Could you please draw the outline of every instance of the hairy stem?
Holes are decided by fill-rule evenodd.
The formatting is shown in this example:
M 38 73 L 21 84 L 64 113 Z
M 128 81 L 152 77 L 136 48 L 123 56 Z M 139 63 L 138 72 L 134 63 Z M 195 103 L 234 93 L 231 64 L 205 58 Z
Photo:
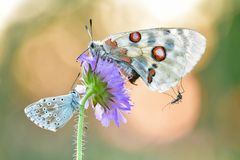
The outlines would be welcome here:
M 79 113 L 78 127 L 77 130 L 77 160 L 82 160 L 83 158 L 83 130 L 84 124 L 83 126 L 84 120 L 84 113 L 85 107 L 84 109 L 85 104 L 89 98 L 89 97 L 93 95 L 93 90 L 91 89 L 89 89 L 83 98 L 80 106 Z

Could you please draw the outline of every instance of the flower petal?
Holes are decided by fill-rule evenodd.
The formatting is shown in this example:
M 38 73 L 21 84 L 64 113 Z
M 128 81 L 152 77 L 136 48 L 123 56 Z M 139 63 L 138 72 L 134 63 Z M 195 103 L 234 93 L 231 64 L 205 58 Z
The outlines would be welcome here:
M 125 117 L 124 117 L 120 111 L 118 113 L 118 117 L 120 121 L 124 123 L 124 124 L 128 122 L 127 121 Z
M 106 116 L 103 117 L 101 121 L 102 126 L 107 127 L 109 127 L 110 121 L 112 119 L 108 118 L 107 114 Z
M 88 77 L 83 78 L 88 89 L 94 86 L 98 87 L 95 92 L 92 98 L 97 105 L 94 107 L 96 119 L 97 119 L 101 122 L 103 126 L 108 127 L 111 120 L 115 120 L 114 121 L 119 127 L 121 122 L 126 123 L 127 121 L 123 116 L 122 112 L 129 112 L 132 106 L 130 97 L 129 97 L 125 88 L 125 80 L 120 73 L 119 69 L 114 62 L 110 62 L 99 57 L 97 64 L 96 65 L 97 57 L 91 57 L 83 55 L 79 58 L 82 60 L 84 69 L 88 74 L 83 74 Z M 92 71 L 89 73 L 89 66 L 92 67 Z M 94 79 L 94 76 L 99 78 L 98 80 Z M 111 96 L 105 96 L 109 94 Z M 104 101 L 105 103 L 100 103 Z M 100 104 L 105 104 L 101 106 Z
M 88 109 L 89 105 L 89 100 L 87 100 L 84 107 L 86 109 Z
M 103 117 L 104 110 L 100 104 L 97 104 L 95 107 L 95 116 L 97 120 L 101 121 L 102 119 L 102 115 Z
M 85 94 L 86 92 L 86 86 L 82 85 L 77 85 L 75 88 L 76 91 L 80 94 Z

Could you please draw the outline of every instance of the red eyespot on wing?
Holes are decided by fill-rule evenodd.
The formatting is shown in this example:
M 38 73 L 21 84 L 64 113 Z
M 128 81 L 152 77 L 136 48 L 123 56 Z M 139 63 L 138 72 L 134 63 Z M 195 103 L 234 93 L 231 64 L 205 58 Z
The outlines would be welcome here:
M 150 83 L 152 82 L 152 76 L 148 76 L 147 79 L 149 84 Z
M 153 68 L 149 68 L 148 71 L 148 78 L 147 76 L 148 83 L 151 83 L 153 79 L 154 75 L 155 77 L 156 72 Z
M 141 39 L 141 34 L 138 32 L 134 32 L 130 33 L 129 37 L 130 41 L 134 42 L 135 43 L 139 42 Z
M 157 46 L 153 48 L 151 52 L 152 52 L 151 55 L 152 53 L 152 58 L 159 62 L 164 60 L 166 57 L 166 51 L 164 47 L 160 46 Z
M 150 68 L 149 71 L 149 75 L 153 77 L 153 75 L 154 77 L 156 73 L 154 69 L 152 68 Z

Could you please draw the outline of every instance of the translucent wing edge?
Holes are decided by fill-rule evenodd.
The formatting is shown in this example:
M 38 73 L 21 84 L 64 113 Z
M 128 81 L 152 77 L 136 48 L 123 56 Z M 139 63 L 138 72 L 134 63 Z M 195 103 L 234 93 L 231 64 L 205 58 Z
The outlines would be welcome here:
M 185 70 L 185 74 L 189 73 L 198 62 L 204 53 L 206 48 L 206 41 L 207 41 L 205 37 L 200 33 L 192 30 L 186 30 L 187 34 L 187 38 L 190 44 L 187 49 L 186 58 L 188 63 L 187 64 Z

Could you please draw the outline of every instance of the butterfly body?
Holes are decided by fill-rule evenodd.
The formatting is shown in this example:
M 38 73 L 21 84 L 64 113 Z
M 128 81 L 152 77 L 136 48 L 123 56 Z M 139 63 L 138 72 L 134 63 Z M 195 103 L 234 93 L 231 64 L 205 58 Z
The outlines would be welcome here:
M 69 93 L 70 94 L 54 97 L 49 97 L 41 99 L 38 101 L 33 103 L 26 107 L 24 111 L 28 118 L 33 122 L 40 127 L 51 131 L 55 131 L 59 128 L 63 127 L 71 118 L 76 111 L 77 111 L 80 104 L 80 99 L 79 94 L 75 91 L 74 90 Z
M 161 28 L 152 28 L 154 29 L 149 29 L 130 32 L 124 32 L 109 36 L 102 41 L 91 41 L 89 46 L 90 52 L 93 56 L 99 56 L 103 58 L 108 58 L 113 60 L 126 75 L 131 83 L 134 83 L 139 76 L 147 85 L 150 89 L 155 91 L 164 92 L 177 84 L 181 78 L 191 71 L 201 57 L 205 50 L 206 44 L 206 38 L 197 32 L 189 29 Z
M 141 76 L 128 64 L 130 63 L 129 60 L 130 60 L 129 57 L 125 56 L 124 57 L 120 57 L 116 54 L 117 55 L 113 55 L 109 49 L 101 42 L 97 41 L 91 41 L 89 47 L 91 52 L 93 56 L 99 56 L 104 59 L 106 59 L 113 60 L 126 77 L 128 77 L 129 81 L 133 84 L 135 84 L 135 81 Z

